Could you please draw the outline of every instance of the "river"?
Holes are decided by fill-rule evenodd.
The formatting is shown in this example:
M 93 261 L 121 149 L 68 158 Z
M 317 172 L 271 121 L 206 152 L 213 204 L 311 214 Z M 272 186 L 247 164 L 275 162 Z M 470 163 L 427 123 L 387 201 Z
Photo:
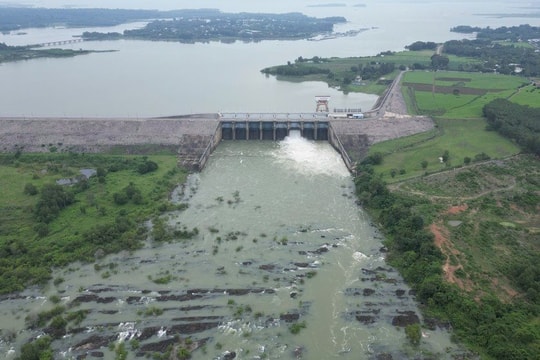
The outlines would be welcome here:
M 150 241 L 143 250 L 109 256 L 93 264 L 76 264 L 56 271 L 53 277 L 65 279 L 60 285 L 47 287 L 43 293 L 28 290 L 21 298 L 1 302 L 0 322 L 18 328 L 17 344 L 35 333 L 29 330 L 21 331 L 25 317 L 51 307 L 50 296 L 61 293 L 62 303 L 74 305 L 70 311 L 87 310 L 86 318 L 62 339 L 53 343 L 57 353 L 70 358 L 86 353 L 111 359 L 114 355 L 106 345 L 124 340 L 130 350 L 135 338 L 139 348 L 130 353 L 151 349 L 162 351 L 175 335 L 191 336 L 190 345 L 201 345 L 193 354 L 193 359 L 225 359 L 233 353 L 240 359 L 374 359 L 378 356 L 406 359 L 432 353 L 439 359 L 449 358 L 460 350 L 451 343 L 449 334 L 441 329 L 425 330 L 421 346 L 416 348 L 409 345 L 404 332 L 405 323 L 417 321 L 420 315 L 414 297 L 397 272 L 385 263 L 381 236 L 355 201 L 353 182 L 340 157 L 328 143 L 308 141 L 296 135 L 279 142 L 224 142 L 216 149 L 202 173 L 192 175 L 179 200 L 190 205 L 185 211 L 167 214 L 167 222 L 177 230 L 197 228 L 200 233 L 193 239 L 158 245 Z M 290 332 L 295 323 L 301 329 L 297 335 Z M 160 278 L 168 278 L 163 284 L 156 284 Z

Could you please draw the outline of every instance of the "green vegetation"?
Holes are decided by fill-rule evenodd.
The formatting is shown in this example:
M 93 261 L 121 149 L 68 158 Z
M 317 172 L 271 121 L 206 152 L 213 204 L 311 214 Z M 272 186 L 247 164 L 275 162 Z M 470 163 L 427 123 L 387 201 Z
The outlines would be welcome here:
M 540 259 L 539 237 L 540 183 L 536 180 L 540 174 L 540 164 L 534 156 L 516 155 L 521 151 L 535 152 L 538 134 L 536 109 L 496 98 L 519 94 L 524 81 L 520 78 L 500 75 L 445 72 L 432 73 L 415 72 L 406 74 L 404 81 L 408 88 L 404 93 L 412 107 L 436 117 L 436 128 L 429 132 L 375 145 L 358 169 L 358 175 L 355 180 L 358 198 L 383 227 L 387 235 L 388 260 L 397 267 L 415 290 L 426 314 L 450 322 L 456 337 L 487 358 L 534 358 L 540 346 L 540 274 L 536 265 Z M 408 329 L 407 336 L 413 346 L 417 340 L 417 329 Z M 462 91 L 477 92 L 462 100 Z M 447 88 L 449 83 L 461 90 L 457 93 Z M 538 105 L 530 97 L 529 105 Z M 480 118 L 484 113 L 489 119 Z
M 406 336 L 410 343 L 414 346 L 418 346 L 420 343 L 422 335 L 421 332 L 421 328 L 419 324 L 410 324 L 412 325 L 407 325 L 405 328 L 405 332 Z
M 415 289 L 426 316 L 433 316 L 450 323 L 455 336 L 488 358 L 534 358 L 540 344 L 540 301 L 538 287 L 540 276 L 536 264 L 540 261 L 538 208 L 540 183 L 536 180 L 540 174 L 540 165 L 535 157 L 523 156 L 472 165 L 470 167 L 406 181 L 390 189 L 374 169 L 371 157 L 359 166 L 355 181 L 358 198 L 382 226 L 387 236 L 386 245 L 389 250 L 388 261 L 398 268 L 408 283 Z M 511 222 L 515 227 L 500 225 Z
M 281 65 L 263 69 L 261 72 L 268 75 L 276 75 L 279 79 L 283 79 L 293 81 L 323 81 L 334 87 L 340 87 L 344 92 L 354 91 L 377 94 L 382 94 L 389 83 L 388 79 L 393 79 L 397 74 L 396 60 L 393 55 L 385 55 L 381 54 L 375 57 L 331 58 L 320 58 L 316 56 L 312 58 L 305 58 L 299 57 L 292 63 L 290 62 L 286 65 Z M 381 79 L 384 75 L 387 79 Z
M 491 158 L 504 158 L 519 153 L 519 148 L 513 143 L 495 132 L 486 130 L 487 122 L 483 119 L 435 119 L 437 127 L 432 131 L 395 140 L 374 144 L 370 150 L 370 154 L 379 154 L 384 156 L 384 161 L 375 166 L 375 171 L 382 176 L 385 181 L 393 182 L 463 166 L 466 158 L 476 161 L 485 160 Z M 396 175 L 392 179 L 391 174 L 392 169 L 404 169 L 405 173 Z M 445 151 L 449 151 L 447 161 L 439 160 L 445 155 Z
M 223 13 L 217 10 L 207 9 L 198 10 L 178 11 L 181 15 L 164 20 L 154 20 L 141 29 L 125 30 L 123 34 L 115 33 L 104 34 L 93 32 L 83 32 L 83 38 L 91 40 L 107 39 L 111 40 L 122 38 L 149 40 L 176 41 L 187 43 L 205 42 L 212 41 L 233 42 L 238 40 L 246 42 L 266 40 L 287 40 L 304 39 L 332 32 L 335 24 L 346 22 L 344 17 L 313 18 L 300 13 L 267 14 L 261 13 Z
M 381 95 L 398 73 L 398 70 L 412 69 L 421 70 L 431 70 L 436 63 L 433 50 L 415 50 L 417 51 L 383 52 L 375 56 L 342 58 L 325 58 L 315 57 L 308 59 L 300 57 L 286 65 L 282 65 L 265 68 L 260 72 L 271 75 L 276 75 L 279 79 L 291 81 L 324 81 L 333 87 L 337 87 L 346 92 L 359 92 L 376 94 Z M 479 60 L 451 55 L 444 55 L 447 59 L 445 68 L 455 71 L 469 64 L 476 64 Z
M 15 359 L 17 360 L 53 360 L 54 356 L 51 346 L 52 339 L 48 336 L 44 336 L 32 342 L 26 344 L 22 346 L 21 351 L 21 355 Z
M 158 216 L 163 209 L 170 208 L 166 203 L 167 195 L 172 188 L 185 180 L 186 173 L 177 168 L 175 156 L 128 157 L 126 156 L 63 154 L 0 154 L 0 186 L 3 192 L 0 205 L 0 292 L 8 293 L 24 289 L 27 285 L 39 283 L 49 280 L 51 267 L 62 266 L 77 260 L 92 261 L 98 256 L 122 250 L 133 250 L 138 248 L 146 237 L 146 229 L 140 226 L 144 220 Z M 55 181 L 62 178 L 72 178 L 83 168 L 98 168 L 97 175 L 70 186 L 55 185 Z M 127 198 L 128 202 L 120 201 L 118 193 Z M 31 188 L 38 190 L 36 196 L 32 194 Z M 152 172 L 146 171 L 150 165 Z
M 289 331 L 293 334 L 298 334 L 302 329 L 306 328 L 306 322 L 304 321 L 302 322 L 296 322 L 289 326 Z
M 540 122 L 537 120 L 540 119 L 540 108 L 529 108 L 531 107 L 516 104 L 504 99 L 497 99 L 488 104 L 484 108 L 484 114 L 486 117 L 489 125 L 489 129 L 495 130 L 504 136 L 514 140 L 526 151 L 540 155 Z
M 3 43 L 0 43 L 0 63 L 5 62 L 24 60 L 39 58 L 49 58 L 72 57 L 78 55 L 84 55 L 94 51 L 84 50 L 60 49 L 56 48 L 46 49 L 33 49 L 27 46 L 9 46 Z
M 409 112 L 415 114 L 459 119 L 470 118 L 482 118 L 482 110 L 485 105 L 497 98 L 508 98 L 519 92 L 521 87 L 528 83 L 526 79 L 514 76 L 497 74 L 446 72 L 447 71 L 427 72 L 416 71 L 405 73 L 402 80 L 402 90 L 407 101 Z
M 358 199 L 382 226 L 387 235 L 388 261 L 398 268 L 408 283 L 416 290 L 425 314 L 449 322 L 457 339 L 464 342 L 486 359 L 534 359 L 540 348 L 540 273 L 537 265 L 540 260 L 540 207 L 540 164 L 534 155 L 517 154 L 524 152 L 538 154 L 538 90 L 523 77 L 482 73 L 438 71 L 424 72 L 406 72 L 403 78 L 403 93 L 411 113 L 433 116 L 436 126 L 432 131 L 374 145 L 370 150 L 369 155 L 359 166 L 355 181 Z M 419 329 L 407 328 L 406 335 L 413 346 L 420 341 Z M 484 57 L 495 56 L 493 52 L 485 52 Z M 502 49 L 497 56 L 508 53 Z
M 385 90 L 389 80 L 395 78 L 398 69 L 423 70 L 437 71 L 442 70 L 521 75 L 522 79 L 514 78 L 514 82 L 528 83 L 527 77 L 540 75 L 540 54 L 536 52 L 537 48 L 527 40 L 540 38 L 540 28 L 523 25 L 518 27 L 505 27 L 498 29 L 482 29 L 476 40 L 454 40 L 439 44 L 417 41 L 405 47 L 408 51 L 395 52 L 386 51 L 370 57 L 328 58 L 314 57 L 310 59 L 298 58 L 293 62 L 282 65 L 266 68 L 260 71 L 266 74 L 276 75 L 280 79 L 292 81 L 322 81 L 345 92 L 358 92 L 380 94 Z M 439 73 L 425 73 L 431 79 L 418 81 L 427 85 L 418 96 L 432 96 L 432 104 L 421 99 L 417 101 L 431 105 L 422 109 L 433 115 L 438 115 L 439 108 L 449 108 L 441 104 L 453 102 L 452 108 L 464 108 L 479 114 L 483 105 L 495 98 L 511 96 L 502 92 L 508 89 L 516 90 L 516 86 L 508 83 L 509 79 L 485 77 L 484 84 L 469 84 L 458 79 L 452 80 L 454 76 L 449 75 L 446 83 L 438 85 L 438 89 L 434 91 L 433 86 Z M 448 117 L 470 116 L 458 112 L 445 115 Z M 476 101 L 477 107 L 470 107 L 468 103 Z M 459 27 L 464 33 L 465 28 Z M 468 73 L 464 78 L 470 78 Z M 478 101 L 482 97 L 486 98 Z

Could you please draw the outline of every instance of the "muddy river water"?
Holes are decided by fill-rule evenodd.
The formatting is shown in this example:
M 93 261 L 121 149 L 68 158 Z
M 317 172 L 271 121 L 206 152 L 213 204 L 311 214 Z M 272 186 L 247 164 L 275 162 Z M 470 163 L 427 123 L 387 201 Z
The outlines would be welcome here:
M 456 349 L 446 331 L 438 328 L 424 328 L 420 347 L 409 345 L 404 329 L 407 324 L 423 320 L 414 301 L 414 296 L 396 271 L 386 264 L 382 238 L 367 216 L 355 201 L 353 181 L 338 154 L 328 143 L 308 141 L 293 135 L 282 142 L 224 142 L 219 145 L 202 173 L 192 175 L 174 200 L 188 203 L 187 210 L 167 214 L 166 222 L 178 231 L 197 229 L 199 233 L 191 239 L 159 244 L 149 241 L 143 250 L 105 257 L 95 264 L 76 264 L 56 272 L 54 278 L 63 277 L 63 283 L 0 300 L 0 313 L 3 335 L 0 345 L 0 358 L 15 359 L 20 343 L 40 334 L 24 329 L 24 317 L 52 308 L 51 295 L 60 295 L 60 302 L 71 307 L 70 311 L 88 310 L 79 325 L 70 325 L 68 334 L 53 343 L 57 358 L 115 358 L 113 345 L 123 342 L 131 359 L 155 352 L 162 352 L 173 343 L 193 350 L 192 359 L 406 359 L 434 354 L 434 358 L 449 358 Z

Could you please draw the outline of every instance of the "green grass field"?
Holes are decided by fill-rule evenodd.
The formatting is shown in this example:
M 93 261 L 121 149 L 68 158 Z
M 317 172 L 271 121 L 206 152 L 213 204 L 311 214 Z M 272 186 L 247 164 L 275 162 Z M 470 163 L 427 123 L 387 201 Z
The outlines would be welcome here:
M 484 105 L 497 98 L 512 98 L 514 102 L 513 96 L 520 97 L 524 103 L 531 104 L 535 102 L 540 103 L 540 92 L 527 92 L 519 89 L 528 83 L 527 79 L 520 77 L 506 75 L 444 71 L 431 72 L 423 71 L 414 71 L 405 73 L 402 83 L 415 84 L 407 86 L 404 92 L 410 112 L 452 119 L 457 118 L 482 118 L 482 110 Z M 418 89 L 423 87 L 426 91 Z
M 530 85 L 523 87 L 517 92 L 512 95 L 509 100 L 515 103 L 522 105 L 527 105 L 533 107 L 540 107 L 540 88 L 533 85 Z
M 383 163 L 375 167 L 377 173 L 381 173 L 386 181 L 393 182 L 422 175 L 427 172 L 435 172 L 463 165 L 465 156 L 473 159 L 477 154 L 484 153 L 493 158 L 503 158 L 520 152 L 519 148 L 513 143 L 494 132 L 485 130 L 486 124 L 485 119 L 436 119 L 437 129 L 433 131 L 408 137 L 375 144 L 370 149 L 370 153 L 380 152 L 385 154 Z M 449 153 L 449 162 L 441 163 L 439 159 L 447 149 Z M 421 165 L 424 160 L 429 164 L 424 170 Z M 392 169 L 396 170 L 395 176 L 391 177 Z M 406 173 L 399 174 L 402 168 Z

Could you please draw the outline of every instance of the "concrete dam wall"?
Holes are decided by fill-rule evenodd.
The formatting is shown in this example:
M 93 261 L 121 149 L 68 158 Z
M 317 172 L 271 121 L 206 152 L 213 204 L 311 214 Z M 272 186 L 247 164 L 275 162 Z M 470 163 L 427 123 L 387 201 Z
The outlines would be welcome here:
M 179 164 L 193 171 L 201 171 L 210 155 L 221 140 L 278 141 L 284 138 L 293 130 L 300 131 L 301 135 L 309 140 L 328 141 L 341 155 L 349 170 L 353 172 L 357 162 L 361 161 L 366 154 L 369 146 L 377 142 L 413 134 L 431 129 L 433 125 L 430 119 L 418 117 L 413 118 L 405 117 L 358 119 L 328 119 L 324 113 L 301 114 L 199 114 L 158 118 L 32 118 L 0 117 L 0 152 L 72 152 L 83 153 L 112 152 L 116 154 L 147 154 L 164 149 L 178 153 Z

